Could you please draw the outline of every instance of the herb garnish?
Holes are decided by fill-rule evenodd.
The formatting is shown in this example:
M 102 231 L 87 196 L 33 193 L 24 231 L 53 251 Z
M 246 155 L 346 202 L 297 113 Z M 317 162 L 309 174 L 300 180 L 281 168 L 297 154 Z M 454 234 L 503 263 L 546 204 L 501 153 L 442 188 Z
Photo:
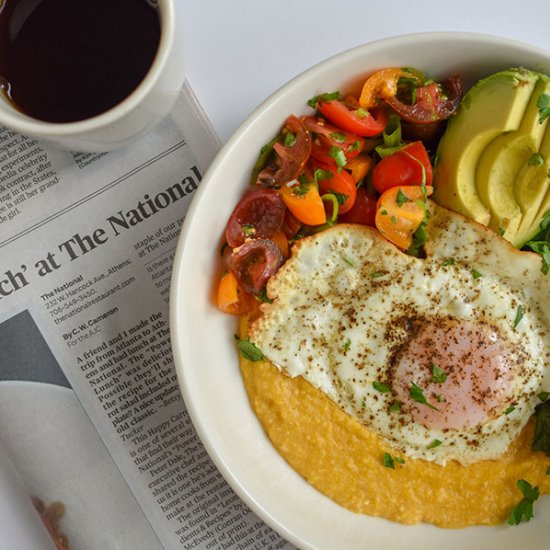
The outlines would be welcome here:
M 438 409 L 427 401 L 425 397 L 421 388 L 412 381 L 410 391 L 410 396 L 413 400 L 417 402 L 425 405 L 432 409 L 437 411 Z
M 476 269 L 472 269 L 471 272 L 471 274 L 474 279 L 475 280 L 482 277 L 482 274 L 478 271 Z
M 437 439 L 434 439 L 431 443 L 426 446 L 426 449 L 431 449 L 439 447 L 442 443 L 443 442 Z
M 535 408 L 536 422 L 532 445 L 532 449 L 535 451 L 542 451 L 548 456 L 550 456 L 550 401 L 546 401 Z
M 523 317 L 523 308 L 521 304 L 520 304 L 517 309 L 516 315 L 513 326 L 514 330 L 516 328 L 522 319 Z
M 374 278 L 379 278 L 385 275 L 382 272 L 378 271 L 374 271 L 371 273 L 371 277 Z
M 242 226 L 242 230 L 245 235 L 249 237 L 253 237 L 256 233 L 256 229 L 254 225 L 252 224 L 246 224 Z
M 548 273 L 550 266 L 550 210 L 544 214 L 544 215 L 540 223 L 540 231 L 533 239 L 526 243 L 523 249 L 530 249 L 539 254 L 542 258 L 542 267 L 541 269 L 544 274 Z
M 390 386 L 384 383 L 381 383 L 377 381 L 373 381 L 372 385 L 376 390 L 382 393 L 388 393 L 391 391 Z
M 247 359 L 254 362 L 261 361 L 265 358 L 263 354 L 250 340 L 246 339 L 241 339 L 236 335 L 237 342 L 237 346 L 242 356 Z
M 515 406 L 512 405 L 507 408 L 506 409 L 504 412 L 505 415 L 509 415 L 511 413 L 515 410 Z
M 455 259 L 451 257 L 444 260 L 443 261 L 441 264 L 443 266 L 455 265 L 456 261 Z
M 397 401 L 394 401 L 389 408 L 389 412 L 400 412 L 401 410 L 401 402 Z
M 312 98 L 307 101 L 308 106 L 313 107 L 311 108 L 316 108 L 318 101 L 324 102 L 328 102 L 334 100 L 340 99 L 340 94 L 339 90 L 334 92 L 321 94 Z
M 508 525 L 518 525 L 523 521 L 528 521 L 534 517 L 533 512 L 533 503 L 540 497 L 539 487 L 532 487 L 531 484 L 523 479 L 517 481 L 517 486 L 523 494 L 523 498 L 511 512 L 508 519 Z
M 547 400 L 550 396 L 550 392 L 543 391 L 538 394 L 538 398 L 543 402 Z
M 349 338 L 347 338 L 345 342 L 343 347 L 345 352 L 349 351 L 351 344 L 351 339 Z
M 431 381 L 438 383 L 444 383 L 447 379 L 447 373 L 436 364 L 432 364 L 431 371 L 432 372 L 432 376 Z
M 543 164 L 544 162 L 544 157 L 538 152 L 536 152 L 532 154 L 528 160 L 528 166 L 539 166 Z
M 404 459 L 400 457 L 393 457 L 389 453 L 385 452 L 383 458 L 383 465 L 388 468 L 395 469 L 395 463 L 401 464 L 405 463 Z
M 354 266 L 355 268 L 355 263 L 351 259 L 346 256 L 343 256 L 343 261 L 348 265 L 353 268 Z
M 406 203 L 410 201 L 410 199 L 402 192 L 401 188 L 399 188 L 396 197 L 396 202 L 399 207 L 401 207 Z
M 333 158 L 338 168 L 342 168 L 347 165 L 347 160 L 343 149 L 337 146 L 331 146 L 327 153 L 329 157 Z
M 537 101 L 537 107 L 539 111 L 539 123 L 541 123 L 550 116 L 550 95 L 546 94 L 547 93 L 542 93 L 539 97 Z

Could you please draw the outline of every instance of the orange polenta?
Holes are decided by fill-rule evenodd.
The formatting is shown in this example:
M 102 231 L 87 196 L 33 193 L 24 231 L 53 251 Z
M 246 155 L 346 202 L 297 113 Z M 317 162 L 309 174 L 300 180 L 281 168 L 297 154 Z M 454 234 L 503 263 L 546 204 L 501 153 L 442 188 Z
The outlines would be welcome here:
M 242 357 L 240 361 L 242 375 L 252 408 L 276 449 L 294 469 L 316 488 L 339 504 L 353 512 L 375 516 L 406 524 L 424 522 L 447 528 L 460 528 L 475 525 L 493 525 L 506 522 L 510 512 L 523 497 L 516 482 L 523 479 L 539 487 L 541 494 L 550 492 L 549 458 L 544 453 L 531 451 L 534 422 L 529 422 L 521 435 L 499 460 L 481 461 L 466 467 L 454 462 L 443 466 L 402 456 L 404 464 L 395 463 L 395 469 L 384 467 L 384 453 L 395 454 L 383 440 L 342 410 L 324 394 L 300 377 L 290 379 L 267 361 L 252 362 Z M 247 334 L 243 323 L 240 334 Z

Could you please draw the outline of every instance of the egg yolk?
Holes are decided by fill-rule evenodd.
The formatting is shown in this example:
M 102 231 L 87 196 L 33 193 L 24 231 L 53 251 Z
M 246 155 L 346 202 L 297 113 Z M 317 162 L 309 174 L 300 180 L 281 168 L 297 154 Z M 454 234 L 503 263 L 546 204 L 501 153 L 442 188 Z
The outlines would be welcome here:
M 497 328 L 486 323 L 453 319 L 423 320 L 413 322 L 410 338 L 395 356 L 392 378 L 393 391 L 402 405 L 412 416 L 415 421 L 429 428 L 444 429 L 458 429 L 478 426 L 503 413 L 511 404 L 515 375 L 522 361 L 521 352 L 509 344 Z

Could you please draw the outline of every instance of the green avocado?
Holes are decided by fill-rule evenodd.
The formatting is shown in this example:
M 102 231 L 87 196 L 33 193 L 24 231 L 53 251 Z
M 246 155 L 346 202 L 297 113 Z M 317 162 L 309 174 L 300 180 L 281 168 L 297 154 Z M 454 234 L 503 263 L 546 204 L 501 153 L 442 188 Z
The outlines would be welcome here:
M 538 79 L 530 98 L 523 117 L 517 130 L 505 133 L 491 141 L 481 153 L 476 170 L 476 186 L 480 199 L 490 212 L 491 217 L 488 225 L 496 232 L 504 232 L 504 237 L 511 241 L 515 241 L 517 229 L 522 213 L 522 209 L 517 199 L 516 188 L 519 184 L 519 175 L 524 167 L 529 167 L 530 159 L 538 153 L 547 123 L 547 119 L 541 122 L 538 101 L 542 94 L 550 94 L 550 78 L 543 75 L 538 75 Z
M 535 87 L 539 79 L 539 74 L 522 68 L 515 68 L 496 73 L 480 81 L 467 92 L 456 115 L 449 120 L 446 130 L 437 149 L 437 162 L 434 170 L 435 200 L 441 205 L 459 212 L 480 223 L 488 225 L 491 219 L 491 211 L 481 199 L 477 185 L 476 174 L 480 157 L 491 142 L 503 134 L 518 130 L 522 121 Z
M 540 148 L 537 162 L 532 162 L 523 167 L 518 177 L 516 185 L 516 198 L 521 209 L 521 213 L 518 217 L 515 231 L 504 235 L 515 247 L 520 248 L 540 231 L 540 223 L 545 213 L 550 210 L 550 125 L 547 124 Z

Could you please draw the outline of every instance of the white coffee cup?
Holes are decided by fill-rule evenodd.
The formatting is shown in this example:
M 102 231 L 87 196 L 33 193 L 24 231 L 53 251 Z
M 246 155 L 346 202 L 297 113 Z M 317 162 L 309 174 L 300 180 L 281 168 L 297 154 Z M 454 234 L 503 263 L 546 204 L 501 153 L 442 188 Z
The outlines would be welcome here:
M 37 137 L 67 149 L 78 151 L 108 151 L 120 148 L 137 140 L 157 125 L 171 110 L 183 85 L 184 79 L 183 44 L 181 25 L 181 0 L 157 0 L 161 32 L 157 54 L 146 76 L 131 94 L 116 106 L 94 117 L 76 122 L 60 123 L 42 121 L 31 117 L 16 109 L 7 98 L 0 96 L 0 125 L 8 127 L 22 134 Z

